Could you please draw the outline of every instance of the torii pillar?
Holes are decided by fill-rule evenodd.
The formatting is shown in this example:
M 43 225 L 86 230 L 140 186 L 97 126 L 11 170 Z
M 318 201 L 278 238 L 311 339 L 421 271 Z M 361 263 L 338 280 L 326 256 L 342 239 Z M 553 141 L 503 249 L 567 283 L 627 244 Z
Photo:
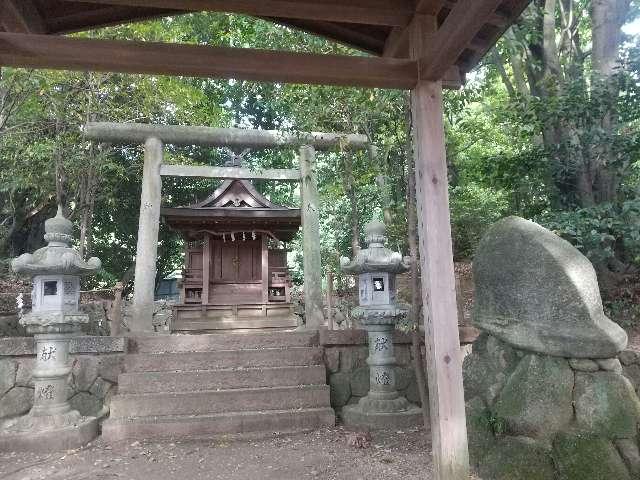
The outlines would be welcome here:
M 148 137 L 144 145 L 145 150 L 137 243 L 133 301 L 133 317 L 128 326 L 132 332 L 149 332 L 153 330 L 152 319 L 153 315 L 156 269 L 162 188 L 160 170 L 163 158 L 163 143 L 158 137 Z
M 304 296 L 305 308 L 305 328 L 310 329 L 317 329 L 325 323 L 323 309 L 320 244 L 319 219 L 319 197 L 317 184 L 315 150 L 311 145 L 300 146 L 299 155 L 301 182 L 301 208 L 303 239 Z

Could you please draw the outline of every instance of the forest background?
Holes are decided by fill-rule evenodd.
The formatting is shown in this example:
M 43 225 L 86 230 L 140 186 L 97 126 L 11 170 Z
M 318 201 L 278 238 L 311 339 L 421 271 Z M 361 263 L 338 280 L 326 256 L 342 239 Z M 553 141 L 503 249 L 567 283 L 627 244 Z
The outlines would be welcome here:
M 110 287 L 120 279 L 130 288 L 134 266 L 143 154 L 139 146 L 119 147 L 90 143 L 82 137 L 82 125 L 89 121 L 133 122 L 306 131 L 364 132 L 377 148 L 364 152 L 334 151 L 318 155 L 318 174 L 321 199 L 321 251 L 324 272 L 337 272 L 339 256 L 351 256 L 352 248 L 361 242 L 362 225 L 377 215 L 389 225 L 390 247 L 407 253 L 415 237 L 410 210 L 412 165 L 410 111 L 407 91 L 304 86 L 157 76 L 0 69 L 0 266 L 0 275 L 8 275 L 8 259 L 41 246 L 44 222 L 60 203 L 77 228 L 78 247 L 85 254 L 101 257 L 105 269 L 91 287 Z M 540 222 L 577 246 L 595 264 L 608 313 L 627 328 L 640 321 L 640 73 L 639 6 L 629 0 L 536 0 L 470 76 L 464 89 L 445 92 L 445 121 L 455 259 L 469 262 L 484 229 L 503 216 L 518 215 Z M 82 36 L 332 53 L 363 54 L 313 36 L 249 17 L 220 14 L 190 14 L 90 32 Z M 186 205 L 202 199 L 216 187 L 215 182 L 164 178 L 162 195 L 166 206 Z M 158 280 L 181 267 L 182 240 L 162 224 L 159 240 Z M 221 149 L 168 147 L 166 163 L 223 165 L 229 153 Z M 247 166 L 281 168 L 296 166 L 295 152 L 264 151 L 245 155 Z M 274 202 L 297 206 L 300 192 L 290 184 L 263 182 L 256 186 Z M 292 243 L 295 281 L 302 282 L 300 240 Z

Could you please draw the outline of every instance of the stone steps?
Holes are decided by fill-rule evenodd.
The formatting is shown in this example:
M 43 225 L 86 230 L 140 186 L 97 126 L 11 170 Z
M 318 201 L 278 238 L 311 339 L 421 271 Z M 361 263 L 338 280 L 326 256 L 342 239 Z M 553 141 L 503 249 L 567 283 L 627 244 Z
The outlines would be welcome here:
M 291 347 L 289 348 L 276 348 L 254 349 L 224 350 L 209 352 L 185 352 L 156 354 L 158 353 L 144 353 L 127 355 L 125 362 L 125 372 L 177 371 L 188 371 L 207 370 L 223 368 L 292 366 L 323 365 L 323 350 L 319 347 Z
M 217 333 L 197 335 L 157 335 L 145 337 L 133 337 L 129 339 L 129 353 L 160 353 L 183 352 L 208 352 L 220 350 L 236 350 L 274 348 L 318 346 L 319 336 L 318 331 L 304 332 L 288 332 L 280 331 L 276 332 L 250 333 L 251 334 L 240 333 L 221 334 Z
M 297 366 L 242 368 L 180 372 L 150 372 L 128 373 L 119 375 L 119 392 L 123 394 L 178 392 L 192 391 L 270 387 L 325 384 L 326 379 L 325 366 L 316 365 L 314 366 Z
M 129 439 L 168 438 L 197 438 L 228 434 L 271 433 L 277 432 L 281 433 L 307 431 L 335 424 L 335 415 L 333 409 L 326 407 L 291 410 L 274 410 L 257 412 L 253 411 L 194 416 L 178 415 L 147 417 L 141 417 L 126 419 L 109 419 L 103 424 L 102 433 L 105 440 L 113 442 Z
M 110 416 L 103 424 L 103 436 L 107 441 L 141 438 L 208 436 L 220 434 L 264 433 L 308 430 L 335 424 L 335 415 L 330 406 L 330 393 L 317 332 L 263 332 L 247 334 L 162 335 L 129 338 L 129 353 L 125 360 L 125 372 L 119 375 L 118 394 L 111 399 Z

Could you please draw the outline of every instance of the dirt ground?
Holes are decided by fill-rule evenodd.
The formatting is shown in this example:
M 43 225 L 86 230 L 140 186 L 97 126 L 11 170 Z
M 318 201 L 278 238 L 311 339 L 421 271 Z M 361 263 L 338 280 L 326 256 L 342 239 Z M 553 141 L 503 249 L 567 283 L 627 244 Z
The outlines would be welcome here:
M 291 435 L 274 435 L 268 438 L 250 440 L 225 439 L 173 442 L 129 442 L 107 445 L 100 439 L 83 449 L 52 454 L 0 453 L 0 480 L 89 480 L 112 479 L 136 480 L 201 479 L 245 480 L 360 479 L 375 480 L 379 479 L 426 480 L 431 479 L 430 441 L 423 430 L 416 430 L 372 433 L 370 445 L 364 449 L 349 445 L 350 433 L 339 427 L 301 434 Z

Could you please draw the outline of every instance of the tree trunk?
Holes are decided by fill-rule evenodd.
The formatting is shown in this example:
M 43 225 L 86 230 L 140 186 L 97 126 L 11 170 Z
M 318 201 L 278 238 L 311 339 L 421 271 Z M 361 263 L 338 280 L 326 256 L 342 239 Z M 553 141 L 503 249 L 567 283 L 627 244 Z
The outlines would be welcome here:
M 596 196 L 595 200 L 599 203 L 612 201 L 616 198 L 619 179 L 612 166 L 615 161 L 615 154 L 612 147 L 614 137 L 617 127 L 615 110 L 618 90 L 614 77 L 620 67 L 619 60 L 619 55 L 622 39 L 622 27 L 628 15 L 630 6 L 630 0 L 593 0 L 591 5 L 592 37 L 592 64 L 593 68 L 592 85 L 597 94 L 605 95 L 608 109 L 603 115 L 601 123 L 602 139 L 599 143 L 594 160 L 595 166 L 595 174 L 592 180 L 595 184 Z
M 420 329 L 420 312 L 422 312 L 421 291 L 421 286 L 419 274 L 419 258 L 417 221 L 416 188 L 414 157 L 412 152 L 411 119 L 412 117 L 408 101 L 406 111 L 408 129 L 407 134 L 406 154 L 408 159 L 407 196 L 407 208 L 408 240 L 411 263 L 410 273 L 411 277 L 411 314 L 414 320 L 414 324 L 412 332 L 412 351 L 414 370 L 422 406 L 423 420 L 425 428 L 430 430 L 429 401 L 424 364 L 422 360 L 421 343 L 423 336 Z
M 342 152 L 343 158 L 343 186 L 350 203 L 350 208 L 351 244 L 354 256 L 360 248 L 359 215 L 357 197 L 355 189 L 355 179 L 353 171 L 353 165 L 352 152 L 348 151 Z

